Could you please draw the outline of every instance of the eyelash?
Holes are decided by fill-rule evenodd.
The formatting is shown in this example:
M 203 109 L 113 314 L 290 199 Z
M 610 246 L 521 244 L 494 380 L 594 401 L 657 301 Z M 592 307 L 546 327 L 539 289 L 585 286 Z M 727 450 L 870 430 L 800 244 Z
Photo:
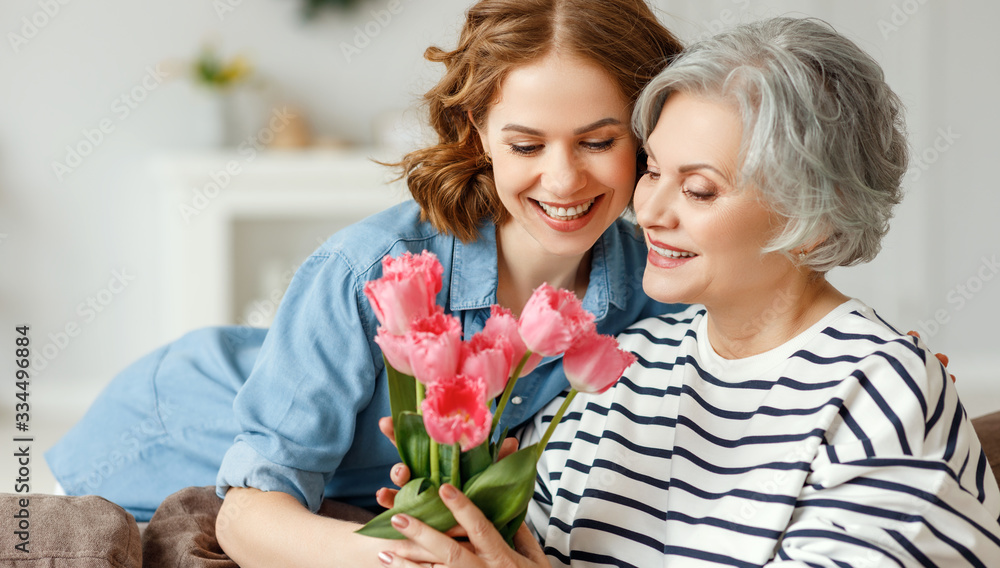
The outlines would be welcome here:
M 708 201 L 716 197 L 717 193 L 713 188 L 705 192 L 696 192 L 684 187 L 681 191 L 688 197 L 696 201 Z M 659 179 L 660 173 L 647 168 L 640 173 L 640 178 L 648 176 L 651 181 L 655 181 Z
M 690 190 L 691 189 L 684 188 L 682 191 L 684 194 L 696 201 L 708 201 L 712 199 L 716 196 L 716 193 L 713 191 L 706 193 L 697 193 Z
M 543 145 L 528 145 L 508 144 L 510 153 L 520 156 L 530 156 L 535 154 L 540 151 Z M 598 142 L 581 142 L 581 145 L 593 152 L 603 152 L 609 150 L 617 143 L 615 137 Z

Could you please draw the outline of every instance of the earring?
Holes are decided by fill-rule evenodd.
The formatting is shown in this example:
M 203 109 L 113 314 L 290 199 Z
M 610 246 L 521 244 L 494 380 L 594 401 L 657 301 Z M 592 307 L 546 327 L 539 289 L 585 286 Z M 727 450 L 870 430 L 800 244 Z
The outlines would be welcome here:
M 804 261 L 806 257 L 806 253 L 804 251 L 800 251 L 798 254 L 798 259 L 801 263 L 802 262 Z

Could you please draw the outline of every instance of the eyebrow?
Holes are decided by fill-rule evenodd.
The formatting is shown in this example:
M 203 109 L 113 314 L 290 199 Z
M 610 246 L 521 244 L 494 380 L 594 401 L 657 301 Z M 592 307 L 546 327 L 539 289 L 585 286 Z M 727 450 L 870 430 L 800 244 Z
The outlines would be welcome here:
M 717 168 L 709 164 L 701 163 L 696 163 L 694 164 L 687 164 L 679 167 L 678 172 L 683 174 L 686 173 L 706 169 L 714 172 L 727 181 L 731 178 Z
M 686 164 L 679 167 L 677 172 L 683 174 L 704 169 L 706 169 L 714 172 L 726 180 L 730 181 L 730 177 L 711 164 L 703 163 L 695 163 L 693 164 Z M 651 151 L 648 144 L 643 143 L 643 149 L 647 156 L 656 161 L 654 154 Z
M 578 135 L 593 131 L 602 127 L 612 125 L 622 125 L 621 121 L 612 117 L 607 117 L 594 122 L 574 130 L 572 134 Z M 510 123 L 501 128 L 501 131 L 515 131 L 534 136 L 541 136 L 545 133 L 536 129 L 521 125 Z

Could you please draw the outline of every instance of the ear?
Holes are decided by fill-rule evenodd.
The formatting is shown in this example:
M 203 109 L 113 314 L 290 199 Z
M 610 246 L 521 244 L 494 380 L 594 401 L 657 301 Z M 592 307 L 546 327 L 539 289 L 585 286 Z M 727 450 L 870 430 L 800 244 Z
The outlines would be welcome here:
M 481 128 L 476 123 L 472 116 L 471 111 L 467 111 L 467 117 L 470 123 L 479 135 L 482 147 L 487 156 L 492 156 L 492 150 L 489 144 L 487 132 L 485 127 Z

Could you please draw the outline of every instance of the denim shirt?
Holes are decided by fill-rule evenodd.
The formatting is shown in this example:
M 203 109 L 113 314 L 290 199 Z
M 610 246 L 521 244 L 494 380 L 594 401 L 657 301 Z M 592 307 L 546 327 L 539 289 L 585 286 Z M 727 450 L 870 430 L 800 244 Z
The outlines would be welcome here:
M 399 459 L 397 451 L 378 429 L 378 419 L 390 415 L 386 373 L 380 349 L 374 342 L 378 322 L 363 292 L 365 283 L 381 276 L 381 258 L 426 250 L 435 253 L 444 268 L 442 289 L 436 301 L 461 321 L 466 339 L 482 329 L 495 302 L 498 281 L 495 225 L 483 223 L 478 240 L 466 244 L 420 220 L 420 208 L 410 200 L 333 234 L 298 270 L 287 291 L 248 380 L 235 399 L 234 410 L 242 430 L 224 457 L 217 479 L 217 493 L 221 498 L 231 486 L 289 493 L 314 513 L 325 496 L 365 507 L 375 507 L 374 493 L 381 487 L 390 486 L 389 470 Z M 683 306 L 662 304 L 649 299 L 640 288 L 647 250 L 634 226 L 621 219 L 606 230 L 593 248 L 591 274 L 582 307 L 594 314 L 599 333 L 615 335 L 637 320 L 656 314 L 679 311 Z M 518 382 L 500 423 L 500 429 L 521 425 L 568 386 L 559 357 L 549 357 Z

